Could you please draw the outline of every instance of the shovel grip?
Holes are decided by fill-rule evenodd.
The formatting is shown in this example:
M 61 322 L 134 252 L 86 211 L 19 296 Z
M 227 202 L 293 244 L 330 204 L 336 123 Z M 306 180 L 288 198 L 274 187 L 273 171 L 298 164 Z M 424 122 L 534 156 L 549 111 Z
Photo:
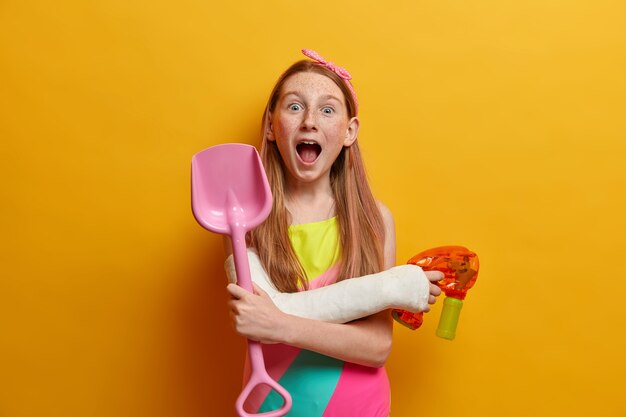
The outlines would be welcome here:
M 248 349 L 252 367 L 252 372 L 250 378 L 237 399 L 235 406 L 239 417 L 253 417 L 257 416 L 270 417 L 281 417 L 285 415 L 290 411 L 292 404 L 292 400 L 288 391 L 271 378 L 265 369 L 260 342 L 248 340 Z M 255 387 L 262 384 L 268 386 L 277 392 L 284 400 L 283 406 L 279 409 L 261 413 L 249 413 L 244 410 L 244 403 Z
M 248 339 L 248 352 L 251 365 L 251 375 L 249 380 L 238 397 L 235 406 L 237 412 L 240 417 L 252 417 L 256 416 L 271 417 L 281 417 L 285 415 L 290 411 L 292 404 L 292 400 L 290 395 L 287 390 L 270 377 L 265 368 L 263 355 L 261 345 L 259 342 Z M 238 227 L 231 224 L 233 252 L 237 277 L 237 284 L 249 292 L 253 292 L 253 289 L 245 241 L 245 232 Z M 254 388 L 260 384 L 264 384 L 275 390 L 284 400 L 284 404 L 280 409 L 262 413 L 249 413 L 244 410 L 244 403 Z

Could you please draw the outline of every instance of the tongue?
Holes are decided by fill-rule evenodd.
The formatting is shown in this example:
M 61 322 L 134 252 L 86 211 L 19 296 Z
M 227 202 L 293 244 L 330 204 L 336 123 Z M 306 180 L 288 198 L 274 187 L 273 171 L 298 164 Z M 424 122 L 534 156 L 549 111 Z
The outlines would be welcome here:
M 300 144 L 298 147 L 298 152 L 302 160 L 307 163 L 312 163 L 317 159 L 318 155 L 319 147 L 318 145 Z

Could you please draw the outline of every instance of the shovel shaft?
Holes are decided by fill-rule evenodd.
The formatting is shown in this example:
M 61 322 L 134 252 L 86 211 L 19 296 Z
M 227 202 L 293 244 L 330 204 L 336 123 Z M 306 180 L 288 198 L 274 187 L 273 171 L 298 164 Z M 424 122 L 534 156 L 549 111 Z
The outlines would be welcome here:
M 237 224 L 231 224 L 231 234 L 233 253 L 237 277 L 237 284 L 249 292 L 253 292 L 253 288 L 252 283 L 249 264 L 247 256 L 247 250 L 245 240 L 245 230 Z
M 251 376 L 238 398 L 235 405 L 237 412 L 240 417 L 251 417 L 255 416 L 272 417 L 281 417 L 287 414 L 291 407 L 292 401 L 290 394 L 280 385 L 270 377 L 265 368 L 262 347 L 259 342 L 248 339 L 248 351 L 251 367 Z M 231 235 L 236 272 L 238 285 L 252 293 L 253 289 L 245 241 L 245 229 L 239 225 L 231 223 Z M 255 387 L 260 384 L 264 384 L 270 387 L 283 397 L 284 401 L 283 405 L 280 409 L 265 413 L 257 414 L 249 413 L 244 410 L 244 403 Z

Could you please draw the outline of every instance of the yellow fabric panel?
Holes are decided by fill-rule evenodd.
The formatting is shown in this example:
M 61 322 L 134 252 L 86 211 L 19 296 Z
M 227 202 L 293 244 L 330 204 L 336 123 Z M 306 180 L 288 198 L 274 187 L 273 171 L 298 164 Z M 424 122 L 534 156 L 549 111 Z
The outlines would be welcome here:
M 295 251 L 307 275 L 307 279 L 310 281 L 322 274 L 337 262 L 340 256 L 338 222 L 336 216 L 332 218 L 318 222 L 295 225 L 290 226 L 288 230 L 289 236 Z

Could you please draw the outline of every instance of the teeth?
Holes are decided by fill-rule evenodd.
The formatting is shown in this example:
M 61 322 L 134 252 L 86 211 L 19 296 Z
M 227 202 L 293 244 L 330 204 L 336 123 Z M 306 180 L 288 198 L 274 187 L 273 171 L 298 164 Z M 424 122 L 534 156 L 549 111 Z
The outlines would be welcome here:
M 303 141 L 302 143 L 310 145 L 316 145 L 317 143 L 313 141 Z

